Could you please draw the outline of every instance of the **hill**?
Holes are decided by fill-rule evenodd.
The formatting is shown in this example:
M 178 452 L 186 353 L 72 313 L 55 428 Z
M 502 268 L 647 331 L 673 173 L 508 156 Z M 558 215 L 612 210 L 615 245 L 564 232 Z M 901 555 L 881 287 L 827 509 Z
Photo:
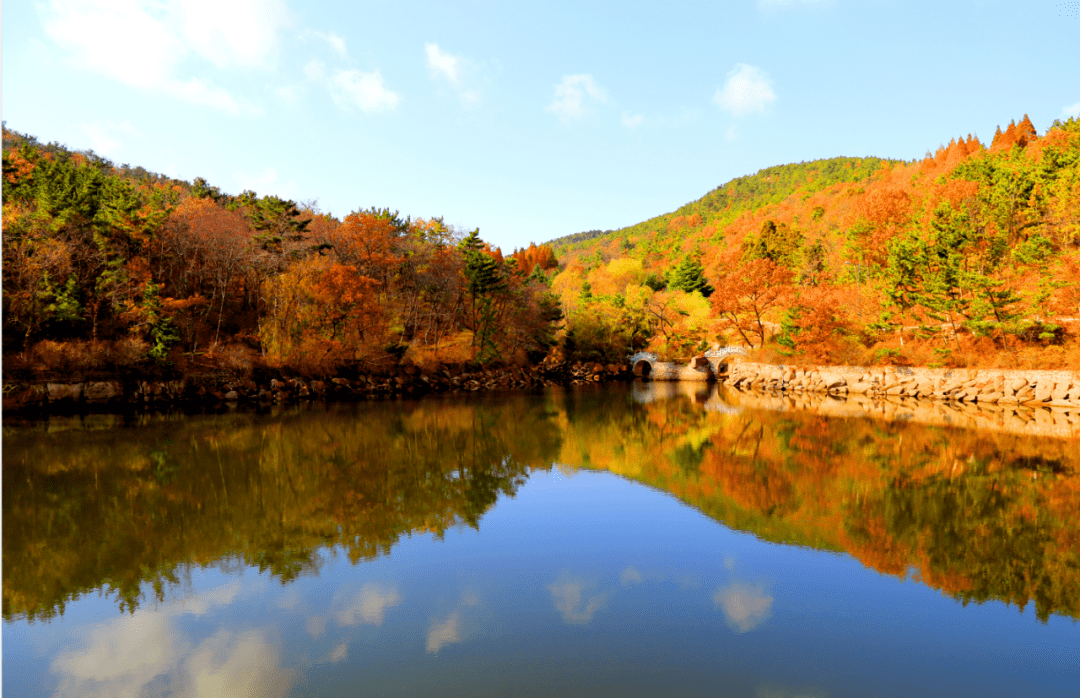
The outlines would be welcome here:
M 577 356 L 610 362 L 643 347 L 680 360 L 714 342 L 744 344 L 757 350 L 760 359 L 780 362 L 887 363 L 940 366 L 1056 367 L 1080 364 L 1075 328 L 1080 304 L 1080 120 L 1053 123 L 1041 136 L 1026 117 L 997 132 L 989 146 L 970 136 L 955 139 L 915 162 L 870 158 L 838 158 L 773 167 L 733 180 L 675 211 L 620 230 L 580 233 L 550 242 L 563 266 L 551 283 L 567 314 L 566 348 Z
M 629 227 L 617 230 L 593 230 L 560 237 L 547 242 L 560 258 L 572 259 L 590 251 L 597 245 L 617 244 L 620 248 L 644 246 L 652 251 L 677 246 L 698 219 L 714 226 L 729 223 L 742 213 L 780 202 L 797 192 L 812 193 L 838 183 L 864 181 L 872 177 L 882 164 L 898 162 L 873 157 L 861 158 L 838 157 L 822 160 L 769 167 L 754 174 L 736 178 L 672 212 L 658 216 Z

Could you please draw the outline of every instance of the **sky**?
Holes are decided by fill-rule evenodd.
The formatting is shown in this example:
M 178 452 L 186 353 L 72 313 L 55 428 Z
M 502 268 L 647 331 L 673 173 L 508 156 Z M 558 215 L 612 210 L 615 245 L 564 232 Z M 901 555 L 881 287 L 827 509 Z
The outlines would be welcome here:
M 230 194 L 248 189 L 305 202 L 337 217 L 375 205 L 473 230 L 505 251 L 579 231 L 624 227 L 675 209 L 730 180 L 769 166 L 844 155 L 915 159 L 956 137 L 972 133 L 988 144 L 997 126 L 1028 114 L 1041 134 L 1055 120 L 1080 114 L 1080 1 L 749 0 L 702 2 L 500 2 L 495 0 L 302 3 L 294 0 L 11 0 L 3 4 L 2 118 L 15 130 L 177 178 L 203 177 Z

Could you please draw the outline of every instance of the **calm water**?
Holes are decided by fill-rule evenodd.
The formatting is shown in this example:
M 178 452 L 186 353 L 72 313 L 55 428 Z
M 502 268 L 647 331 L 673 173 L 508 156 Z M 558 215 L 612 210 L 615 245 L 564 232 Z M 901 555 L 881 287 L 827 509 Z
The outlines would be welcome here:
M 1078 696 L 1080 677 L 1080 443 L 873 421 L 731 408 L 722 396 L 623 387 L 345 406 L 268 414 L 140 418 L 135 424 L 100 416 L 3 429 L 3 691 L 5 696 L 468 696 L 685 695 L 790 698 L 797 696 Z

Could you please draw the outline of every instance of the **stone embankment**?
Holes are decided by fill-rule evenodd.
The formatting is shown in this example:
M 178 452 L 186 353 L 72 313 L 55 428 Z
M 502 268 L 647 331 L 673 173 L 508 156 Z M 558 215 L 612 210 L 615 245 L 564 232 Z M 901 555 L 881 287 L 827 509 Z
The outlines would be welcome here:
M 738 388 L 799 392 L 852 393 L 879 397 L 890 396 L 924 398 L 953 401 L 1038 406 L 1080 407 L 1080 373 L 1069 371 L 986 369 L 940 369 L 893 367 L 797 367 L 735 362 L 728 368 L 727 385 Z
M 736 400 L 741 406 L 774 409 L 808 409 L 836 416 L 867 416 L 891 419 L 909 419 L 925 423 L 982 428 L 1008 432 L 1068 437 L 1080 437 L 1080 374 L 1073 371 L 1007 370 L 1003 369 L 939 369 L 891 367 L 796 367 L 746 363 L 731 364 L 725 381 L 726 386 L 746 394 Z
M 113 379 L 64 382 L 5 382 L 3 388 L 4 413 L 26 411 L 48 412 L 74 409 L 112 409 L 182 405 L 216 407 L 240 404 L 269 405 L 308 401 L 345 401 L 400 397 L 417 397 L 427 394 L 521 389 L 550 385 L 573 385 L 632 379 L 632 373 L 627 366 L 610 364 L 546 361 L 533 367 L 466 370 L 445 367 L 428 372 L 416 366 L 406 365 L 382 375 L 314 380 L 278 375 L 256 379 L 236 377 L 224 372 L 212 375 L 189 376 L 172 380 Z

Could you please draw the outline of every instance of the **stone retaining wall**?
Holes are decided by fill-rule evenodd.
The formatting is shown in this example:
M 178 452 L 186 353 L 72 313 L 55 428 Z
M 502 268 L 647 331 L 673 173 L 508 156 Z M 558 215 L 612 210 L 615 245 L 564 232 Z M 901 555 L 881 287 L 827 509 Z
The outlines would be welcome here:
M 839 394 L 858 394 L 876 397 L 907 397 L 988 404 L 1064 407 L 1080 407 L 1080 373 L 1073 371 L 986 369 L 932 369 L 928 368 L 819 366 L 809 367 L 779 366 L 751 363 L 734 363 L 729 366 L 727 382 L 731 387 L 786 392 L 815 392 Z

